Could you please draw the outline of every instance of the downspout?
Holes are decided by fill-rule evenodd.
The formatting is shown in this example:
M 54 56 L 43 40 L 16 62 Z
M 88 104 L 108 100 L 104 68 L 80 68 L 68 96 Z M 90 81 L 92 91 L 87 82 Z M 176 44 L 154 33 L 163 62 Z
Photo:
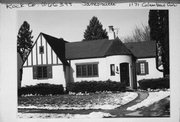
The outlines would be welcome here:
M 156 41 L 156 69 L 161 72 L 165 71 L 163 69 L 159 69 L 158 62 L 158 41 Z
M 132 62 L 133 60 L 133 89 L 137 89 L 137 79 L 136 66 L 136 57 L 135 56 L 131 57 L 133 58 Z
M 71 60 L 68 60 L 69 64 L 68 62 L 68 65 L 65 65 L 65 76 L 66 84 L 66 88 L 65 89 L 67 90 L 68 83 L 71 81 L 70 74 L 71 68 L 70 70 L 71 66 Z

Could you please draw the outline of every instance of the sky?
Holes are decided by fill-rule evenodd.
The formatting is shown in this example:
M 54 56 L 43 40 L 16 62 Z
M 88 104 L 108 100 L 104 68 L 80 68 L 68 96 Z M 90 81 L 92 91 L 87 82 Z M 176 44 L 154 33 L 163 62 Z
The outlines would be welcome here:
M 32 34 L 34 36 L 33 41 L 35 41 L 40 32 L 46 33 L 47 34 L 58 38 L 62 38 L 70 42 L 80 41 L 83 39 L 83 35 L 86 29 L 89 24 L 90 19 L 94 16 L 96 16 L 99 20 L 103 26 L 103 29 L 106 29 L 108 32 L 108 26 L 114 26 L 115 29 L 118 29 L 118 36 L 122 41 L 125 37 L 133 35 L 132 34 L 132 33 L 136 26 L 141 28 L 143 24 L 144 25 L 148 25 L 148 16 L 149 10 L 147 9 L 127 9 L 125 10 L 119 9 L 115 10 L 21 10 L 17 12 L 17 20 L 18 24 L 17 25 L 19 29 L 21 25 L 22 25 L 24 21 L 27 21 L 30 25 L 31 30 L 33 31 Z

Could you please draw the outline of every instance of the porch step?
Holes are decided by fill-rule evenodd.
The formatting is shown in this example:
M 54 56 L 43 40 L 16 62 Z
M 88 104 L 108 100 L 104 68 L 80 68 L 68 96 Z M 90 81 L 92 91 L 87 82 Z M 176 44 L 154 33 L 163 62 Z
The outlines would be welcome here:
M 126 91 L 127 91 L 131 92 L 136 91 L 130 87 L 126 87 Z

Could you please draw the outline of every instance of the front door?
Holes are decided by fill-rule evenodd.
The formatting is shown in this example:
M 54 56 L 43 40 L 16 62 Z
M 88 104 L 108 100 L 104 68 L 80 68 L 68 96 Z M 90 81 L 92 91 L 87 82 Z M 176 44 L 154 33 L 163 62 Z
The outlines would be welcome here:
M 121 82 L 126 84 L 126 86 L 127 86 L 131 85 L 129 83 L 129 63 L 121 63 L 120 66 L 120 76 Z

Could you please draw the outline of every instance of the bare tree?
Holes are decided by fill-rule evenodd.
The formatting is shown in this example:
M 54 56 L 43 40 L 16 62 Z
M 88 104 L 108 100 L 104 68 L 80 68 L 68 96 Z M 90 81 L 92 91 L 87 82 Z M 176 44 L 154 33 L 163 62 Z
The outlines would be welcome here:
M 142 25 L 142 28 L 140 28 L 136 26 L 136 27 L 133 31 L 132 36 L 127 36 L 124 40 L 124 42 L 137 42 L 146 41 L 150 41 L 150 30 L 149 26 L 146 26 Z

